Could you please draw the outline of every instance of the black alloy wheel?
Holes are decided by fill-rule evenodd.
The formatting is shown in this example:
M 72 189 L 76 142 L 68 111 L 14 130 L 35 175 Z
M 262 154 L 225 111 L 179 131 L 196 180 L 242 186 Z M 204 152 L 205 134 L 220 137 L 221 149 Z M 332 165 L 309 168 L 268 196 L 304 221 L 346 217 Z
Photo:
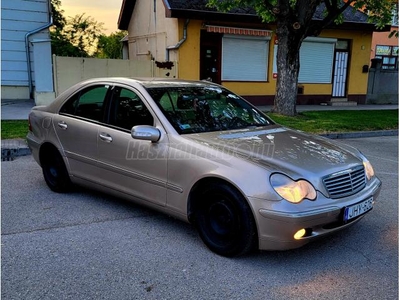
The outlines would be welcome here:
M 63 159 L 58 151 L 54 150 L 47 154 L 42 164 L 43 175 L 46 182 L 48 186 L 52 191 L 56 192 L 61 193 L 69 191 L 71 187 L 71 183 L 68 172 L 64 163 Z
M 251 210 L 248 204 L 242 195 L 234 188 L 227 184 L 217 184 L 211 183 L 203 192 L 198 199 L 199 205 L 195 213 L 195 224 L 203 241 L 210 250 L 220 255 L 230 257 L 242 255 L 247 253 L 254 249 L 257 242 L 257 233 L 253 215 Z

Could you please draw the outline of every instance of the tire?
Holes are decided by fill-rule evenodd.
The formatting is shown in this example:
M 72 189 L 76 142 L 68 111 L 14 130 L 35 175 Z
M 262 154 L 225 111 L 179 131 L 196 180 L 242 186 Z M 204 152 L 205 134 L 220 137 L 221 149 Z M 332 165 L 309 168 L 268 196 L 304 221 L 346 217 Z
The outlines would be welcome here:
M 51 190 L 55 192 L 60 193 L 68 192 L 71 188 L 71 183 L 68 172 L 62 157 L 58 151 L 54 149 L 47 153 L 45 158 L 42 164 L 42 169 L 44 178 L 48 186 Z
M 206 187 L 197 199 L 197 208 L 195 212 L 195 224 L 201 238 L 210 250 L 222 256 L 231 257 L 242 255 L 248 253 L 253 250 L 257 242 L 257 233 L 253 215 L 251 209 L 242 195 L 235 189 L 227 184 L 220 184 L 212 183 Z

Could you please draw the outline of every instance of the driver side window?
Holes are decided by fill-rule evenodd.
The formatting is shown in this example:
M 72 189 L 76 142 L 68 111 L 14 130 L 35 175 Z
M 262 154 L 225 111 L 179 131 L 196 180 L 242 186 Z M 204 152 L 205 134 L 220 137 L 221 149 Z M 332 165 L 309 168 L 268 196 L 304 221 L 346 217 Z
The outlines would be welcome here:
M 115 87 L 113 93 L 113 98 L 112 96 L 109 124 L 117 127 L 131 131 L 133 126 L 140 125 L 154 125 L 154 119 L 152 115 L 148 109 L 138 95 L 134 92 L 125 88 Z

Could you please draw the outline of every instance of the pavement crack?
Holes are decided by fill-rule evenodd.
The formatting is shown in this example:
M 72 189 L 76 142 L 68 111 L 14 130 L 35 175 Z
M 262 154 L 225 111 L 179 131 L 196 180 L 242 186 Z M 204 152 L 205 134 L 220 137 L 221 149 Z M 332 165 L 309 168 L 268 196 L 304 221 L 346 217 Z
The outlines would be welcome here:
M 150 216 L 144 215 L 142 216 L 136 216 L 119 218 L 109 219 L 99 220 L 95 221 L 85 222 L 74 224 L 69 224 L 58 226 L 52 226 L 34 229 L 32 230 L 14 231 L 8 232 L 4 232 L 4 228 L 2 234 L 1 232 L 1 236 L 7 236 L 21 234 L 32 233 L 46 231 L 56 229 L 60 229 L 78 227 L 84 225 L 98 224 L 116 221 L 127 220 L 131 219 L 146 218 Z

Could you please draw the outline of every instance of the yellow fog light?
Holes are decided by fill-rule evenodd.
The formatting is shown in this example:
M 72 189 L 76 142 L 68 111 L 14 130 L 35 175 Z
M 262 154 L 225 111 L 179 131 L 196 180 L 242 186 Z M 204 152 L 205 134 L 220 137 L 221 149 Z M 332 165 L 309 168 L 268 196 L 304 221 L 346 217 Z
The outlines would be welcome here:
M 301 229 L 295 233 L 294 238 L 295 239 L 297 240 L 303 237 L 304 237 L 304 236 L 306 233 L 306 229 L 302 228 L 304 229 Z

